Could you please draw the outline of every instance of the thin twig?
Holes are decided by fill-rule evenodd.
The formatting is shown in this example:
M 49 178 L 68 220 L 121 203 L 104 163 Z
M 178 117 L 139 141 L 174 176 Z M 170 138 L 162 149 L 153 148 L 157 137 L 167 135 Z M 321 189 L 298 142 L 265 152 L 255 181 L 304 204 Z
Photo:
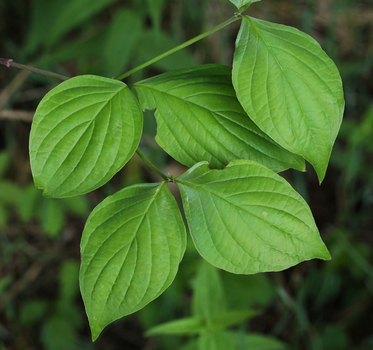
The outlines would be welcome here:
M 0 110 L 0 119 L 20 120 L 22 121 L 31 122 L 34 116 L 34 112 L 30 111 L 14 110 Z
M 31 72 L 23 70 L 18 73 L 12 80 L 2 91 L 0 94 L 0 109 L 4 107 L 8 101 L 11 96 L 18 90 L 27 78 L 30 73 Z
M 0 64 L 4 65 L 9 68 L 9 67 L 13 67 L 25 70 L 44 75 L 56 78 L 64 81 L 70 79 L 69 77 L 65 76 L 55 73 L 43 70 L 33 67 L 21 64 L 15 62 L 11 59 L 8 59 L 0 58 Z

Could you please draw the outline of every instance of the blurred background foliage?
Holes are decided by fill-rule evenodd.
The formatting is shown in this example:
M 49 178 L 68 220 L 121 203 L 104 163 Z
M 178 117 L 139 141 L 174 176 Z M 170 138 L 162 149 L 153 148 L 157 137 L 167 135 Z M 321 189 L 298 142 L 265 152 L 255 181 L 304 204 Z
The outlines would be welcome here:
M 295 27 L 308 33 L 318 41 L 336 63 L 344 81 L 346 108 L 344 120 L 324 183 L 320 187 L 312 168 L 305 174 L 292 171 L 282 173 L 309 203 L 322 236 L 334 257 L 330 262 L 312 261 L 300 264 L 283 272 L 244 276 L 228 274 L 202 262 L 190 241 L 176 280 L 164 294 L 139 312 L 108 326 L 96 342 L 92 344 L 78 285 L 80 235 L 89 212 L 105 197 L 130 184 L 159 179 L 144 167 L 136 156 L 104 187 L 84 196 L 58 200 L 43 198 L 33 185 L 28 158 L 28 136 L 33 113 L 39 101 L 58 81 L 48 77 L 0 66 L 0 350 L 131 349 L 155 350 L 194 349 L 240 349 L 263 350 L 289 349 L 324 350 L 373 350 L 373 60 L 373 2 L 369 0 L 263 0 L 251 5 L 249 15 Z M 92 74 L 114 77 L 222 22 L 233 14 L 235 8 L 226 0 L 63 0 L 0 0 L 0 56 L 65 75 Z M 128 84 L 162 72 L 207 63 L 231 64 L 238 22 L 126 79 Z M 163 170 L 177 177 L 186 169 L 168 157 L 155 143 L 156 124 L 152 112 L 146 112 L 141 149 Z M 214 331 L 204 332 L 207 321 Z

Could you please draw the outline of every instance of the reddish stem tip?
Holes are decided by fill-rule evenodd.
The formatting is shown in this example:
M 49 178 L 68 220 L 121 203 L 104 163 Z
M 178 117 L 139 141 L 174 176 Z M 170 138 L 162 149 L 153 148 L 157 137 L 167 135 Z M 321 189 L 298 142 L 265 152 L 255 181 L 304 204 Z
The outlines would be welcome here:
M 12 59 L 6 59 L 0 58 L 0 64 L 2 64 L 9 68 L 11 65 L 10 63 L 14 60 Z

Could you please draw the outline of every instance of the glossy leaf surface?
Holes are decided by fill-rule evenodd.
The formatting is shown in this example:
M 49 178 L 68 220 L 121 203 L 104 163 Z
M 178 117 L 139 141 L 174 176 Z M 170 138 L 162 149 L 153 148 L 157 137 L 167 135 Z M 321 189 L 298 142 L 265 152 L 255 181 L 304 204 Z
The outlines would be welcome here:
M 105 326 L 115 320 L 138 310 L 160 295 L 172 282 L 176 274 L 179 263 L 185 251 L 186 239 L 185 229 L 181 215 L 176 202 L 168 188 L 167 183 L 137 185 L 128 187 L 107 198 L 94 209 L 87 222 L 82 236 L 81 247 L 82 263 L 80 273 L 80 286 L 94 341 Z
M 197 67 L 164 74 L 135 84 L 135 88 L 143 109 L 157 109 L 155 114 L 158 126 L 156 140 L 163 149 L 178 161 L 187 166 L 193 166 L 197 161 L 208 160 L 212 168 L 221 168 L 227 165 L 230 160 L 237 159 L 248 159 L 257 161 L 277 172 L 291 167 L 304 171 L 304 162 L 302 158 L 291 153 L 279 146 L 258 128 L 250 119 L 244 111 L 238 101 L 231 82 L 231 68 L 220 65 L 205 65 Z
M 315 258 L 326 259 L 330 258 L 329 252 L 322 241 L 309 208 L 301 196 L 281 177 L 260 164 L 245 160 L 232 161 L 224 170 L 209 170 L 207 162 L 200 162 L 177 179 L 177 184 L 180 189 L 184 208 L 187 220 L 194 243 L 200 254 L 209 262 L 215 266 L 234 273 L 249 274 L 267 271 L 280 271 L 303 261 Z
M 102 186 L 118 172 L 132 156 L 139 143 L 142 131 L 142 112 L 135 97 L 125 84 L 111 79 L 94 76 L 78 76 L 62 83 L 48 93 L 38 106 L 33 122 L 30 137 L 30 161 L 35 184 L 39 188 L 44 189 L 44 195 L 50 197 L 65 197 L 88 192 Z
M 237 39 L 233 67 L 233 84 L 236 90 L 238 99 L 248 114 L 259 127 L 279 144 L 290 151 L 300 155 L 310 162 L 317 172 L 320 182 L 324 177 L 332 148 L 341 124 L 344 107 L 343 91 L 340 75 L 333 61 L 329 58 L 316 41 L 306 34 L 294 28 L 268 22 L 244 16 Z

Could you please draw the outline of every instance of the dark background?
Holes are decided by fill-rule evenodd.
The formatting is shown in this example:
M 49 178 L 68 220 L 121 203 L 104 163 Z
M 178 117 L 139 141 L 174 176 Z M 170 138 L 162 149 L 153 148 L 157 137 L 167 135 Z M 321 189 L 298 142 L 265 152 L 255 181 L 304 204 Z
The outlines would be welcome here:
M 318 261 L 305 262 L 283 272 L 236 278 L 221 272 L 225 292 L 239 291 L 242 305 L 260 306 L 260 315 L 241 325 L 246 331 L 273 336 L 287 344 L 289 349 L 330 350 L 373 350 L 373 10 L 373 2 L 366 0 L 263 0 L 251 5 L 248 15 L 299 28 L 317 40 L 339 68 L 344 84 L 346 107 L 342 128 L 334 148 L 325 180 L 320 187 L 311 166 L 306 174 L 288 170 L 284 175 L 309 203 L 322 237 L 334 258 L 330 262 Z M 88 325 L 78 288 L 79 242 L 87 215 L 104 197 L 130 184 L 157 180 L 136 156 L 104 187 L 82 197 L 60 200 L 46 199 L 33 187 L 28 155 L 28 137 L 33 113 L 42 97 L 59 82 L 55 79 L 0 65 L 0 350 L 47 349 L 180 349 L 186 338 L 174 337 L 144 337 L 144 331 L 155 325 L 190 315 L 192 284 L 199 261 L 197 254 L 190 245 L 174 284 L 159 298 L 141 311 L 107 327 L 95 343 L 91 343 Z M 89 73 L 111 77 L 118 75 L 228 19 L 236 11 L 228 1 L 204 0 L 157 1 L 135 0 L 77 0 L 55 1 L 0 0 L 0 57 L 70 76 Z M 166 71 L 206 63 L 231 64 L 239 22 L 230 26 L 127 79 L 126 84 Z M 155 125 L 152 113 L 146 113 L 143 146 L 156 164 L 166 172 L 176 176 L 186 170 L 162 152 L 154 143 Z

